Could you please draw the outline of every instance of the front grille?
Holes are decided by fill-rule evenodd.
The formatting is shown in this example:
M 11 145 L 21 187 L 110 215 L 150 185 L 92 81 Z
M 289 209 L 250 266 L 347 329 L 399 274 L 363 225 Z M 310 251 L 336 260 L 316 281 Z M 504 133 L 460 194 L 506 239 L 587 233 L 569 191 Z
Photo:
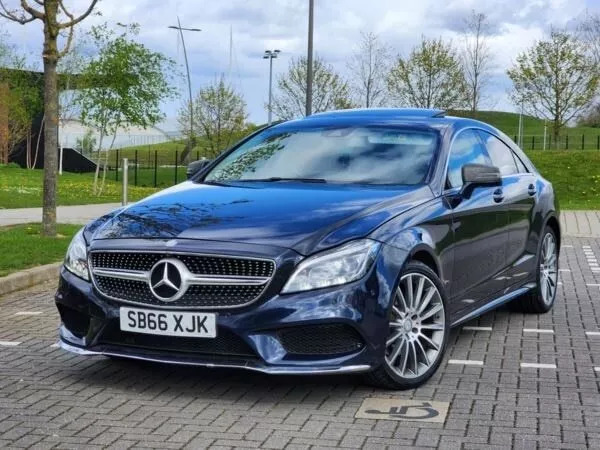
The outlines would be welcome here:
M 257 276 L 272 277 L 274 270 L 274 263 L 269 260 L 201 255 L 157 253 L 115 252 L 94 252 L 90 254 L 93 267 L 114 269 L 148 271 L 160 260 L 166 258 L 173 258 L 181 260 L 193 274 L 214 275 L 245 276 Z
M 264 291 L 275 271 L 275 263 L 269 260 L 221 256 L 185 254 L 102 251 L 90 253 L 90 264 L 95 284 L 100 293 L 113 299 L 138 304 L 172 308 L 206 308 L 213 309 L 239 307 L 256 300 Z M 148 281 L 144 278 L 159 261 L 166 258 L 179 260 L 191 275 L 209 277 L 238 277 L 236 284 L 210 280 L 190 285 L 182 296 L 176 300 L 168 302 L 162 301 L 153 295 Z M 121 276 L 118 271 L 135 272 L 144 279 L 130 279 L 126 276 Z M 265 280 L 260 284 L 246 282 L 245 277 L 257 277 Z M 111 270 L 116 272 L 109 277 L 99 273 L 94 273 L 95 269 Z
M 118 326 L 110 326 L 103 332 L 98 341 L 98 344 L 124 346 L 150 350 L 225 356 L 240 356 L 256 358 L 256 354 L 246 342 L 234 333 L 226 329 L 222 328 L 218 328 L 216 338 L 198 338 L 180 337 L 158 336 L 126 332 L 119 330 Z
M 318 325 L 298 326 L 280 329 L 276 332 L 282 345 L 288 353 L 300 355 L 327 355 L 349 353 L 354 352 L 362 348 L 364 344 L 362 339 L 358 332 L 352 327 L 344 324 L 326 324 L 322 325 Z

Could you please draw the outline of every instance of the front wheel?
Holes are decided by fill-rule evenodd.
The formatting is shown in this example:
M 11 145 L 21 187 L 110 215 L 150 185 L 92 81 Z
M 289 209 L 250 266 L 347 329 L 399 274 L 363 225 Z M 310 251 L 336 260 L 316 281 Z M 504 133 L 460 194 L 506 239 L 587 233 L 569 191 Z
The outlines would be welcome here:
M 385 357 L 382 365 L 367 375 L 367 379 L 371 384 L 388 389 L 410 389 L 419 386 L 432 376 L 439 366 L 447 343 L 449 326 L 446 311 L 446 303 L 442 285 L 436 274 L 427 266 L 418 262 L 409 262 L 402 273 L 389 314 L 389 330 L 385 345 Z

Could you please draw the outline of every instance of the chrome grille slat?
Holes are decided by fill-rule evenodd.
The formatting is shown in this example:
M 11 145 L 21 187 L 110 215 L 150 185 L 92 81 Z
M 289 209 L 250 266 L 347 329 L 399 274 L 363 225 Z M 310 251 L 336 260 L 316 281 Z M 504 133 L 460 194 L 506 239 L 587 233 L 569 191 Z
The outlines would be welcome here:
M 89 263 L 95 288 L 103 295 L 109 298 L 123 302 L 169 309 L 213 309 L 241 307 L 253 302 L 261 296 L 270 282 L 275 271 L 275 264 L 272 260 L 242 257 L 168 252 L 91 251 L 89 258 Z M 187 274 L 186 280 L 188 284 L 186 292 L 177 300 L 167 303 L 155 297 L 148 283 L 151 269 L 157 262 L 167 258 L 180 260 L 185 266 L 180 268 Z

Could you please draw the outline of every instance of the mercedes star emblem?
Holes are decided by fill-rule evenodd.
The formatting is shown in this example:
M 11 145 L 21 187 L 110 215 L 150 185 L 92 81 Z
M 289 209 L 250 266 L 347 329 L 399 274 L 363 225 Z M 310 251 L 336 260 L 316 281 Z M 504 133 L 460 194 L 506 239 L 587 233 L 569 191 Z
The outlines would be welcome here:
M 151 270 L 149 284 L 151 290 L 155 297 L 164 302 L 171 302 L 176 300 L 183 295 L 181 269 L 180 268 L 181 262 L 174 259 L 164 259 L 157 262 Z

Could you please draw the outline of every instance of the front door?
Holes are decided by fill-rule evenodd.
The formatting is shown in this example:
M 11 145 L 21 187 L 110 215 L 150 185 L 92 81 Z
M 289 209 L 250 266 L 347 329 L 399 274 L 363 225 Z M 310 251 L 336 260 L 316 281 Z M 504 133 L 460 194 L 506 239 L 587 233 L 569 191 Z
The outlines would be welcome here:
M 468 197 L 458 195 L 462 185 L 462 167 L 466 164 L 492 164 L 490 157 L 476 131 L 468 129 L 463 131 L 455 138 L 450 151 L 445 196 L 449 203 L 453 205 L 452 215 L 454 235 L 454 260 L 453 281 L 450 293 L 454 310 L 463 314 L 480 306 L 484 301 L 503 289 L 506 281 L 502 273 L 506 266 L 506 247 L 508 236 L 508 211 L 503 207 L 504 195 L 503 186 L 479 186 L 474 188 Z

